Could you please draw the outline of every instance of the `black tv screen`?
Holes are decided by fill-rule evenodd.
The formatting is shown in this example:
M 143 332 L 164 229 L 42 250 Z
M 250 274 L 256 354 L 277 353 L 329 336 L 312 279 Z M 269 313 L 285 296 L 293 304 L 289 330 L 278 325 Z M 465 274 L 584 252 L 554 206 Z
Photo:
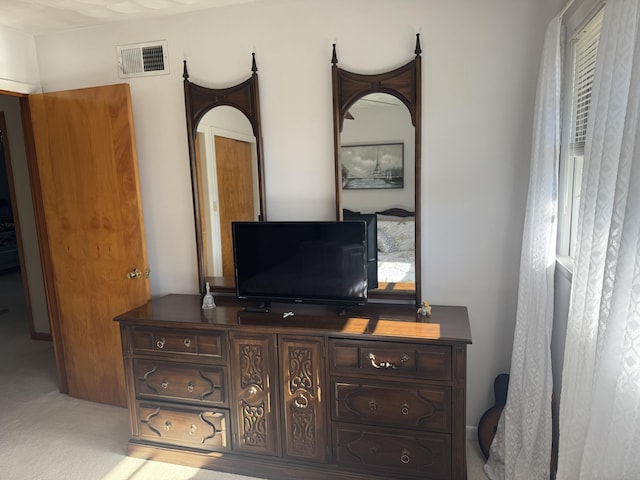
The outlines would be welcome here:
M 366 224 L 361 221 L 328 221 L 308 222 L 236 222 L 232 224 L 237 299 L 265 302 L 308 303 L 346 305 L 363 305 L 367 299 Z

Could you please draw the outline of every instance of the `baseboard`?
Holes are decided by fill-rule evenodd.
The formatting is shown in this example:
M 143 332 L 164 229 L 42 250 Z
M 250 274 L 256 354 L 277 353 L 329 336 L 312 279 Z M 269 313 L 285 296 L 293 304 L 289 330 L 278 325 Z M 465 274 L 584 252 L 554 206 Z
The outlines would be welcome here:
M 51 333 L 33 332 L 31 335 L 31 339 L 33 340 L 48 341 L 52 342 L 52 335 Z

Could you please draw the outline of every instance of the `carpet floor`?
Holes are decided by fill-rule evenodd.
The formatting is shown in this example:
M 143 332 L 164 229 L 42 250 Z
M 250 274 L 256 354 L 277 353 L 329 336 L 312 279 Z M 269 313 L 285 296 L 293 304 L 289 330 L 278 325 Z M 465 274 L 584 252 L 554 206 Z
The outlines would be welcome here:
M 19 271 L 0 274 L 0 478 L 4 480 L 250 480 L 254 478 L 132 458 L 126 455 L 126 447 L 129 436 L 129 422 L 127 409 L 75 399 L 59 392 L 52 342 L 30 340 L 25 314 L 24 298 Z M 475 439 L 475 431 L 470 428 L 468 439 L 468 480 L 483 480 L 487 478 L 482 470 L 483 460 Z

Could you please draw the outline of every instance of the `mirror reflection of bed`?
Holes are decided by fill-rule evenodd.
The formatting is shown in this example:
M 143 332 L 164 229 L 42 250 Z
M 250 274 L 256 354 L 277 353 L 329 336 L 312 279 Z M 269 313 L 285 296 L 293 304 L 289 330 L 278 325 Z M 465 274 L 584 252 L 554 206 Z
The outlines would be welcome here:
M 349 215 L 358 215 L 370 223 L 370 215 L 375 215 L 375 247 L 376 259 L 369 262 L 369 272 L 375 271 L 377 279 L 369 278 L 369 285 L 377 284 L 377 288 L 369 288 L 374 297 L 379 294 L 384 298 L 407 298 L 411 295 L 416 295 L 416 227 L 415 214 L 418 195 L 415 187 L 416 157 L 415 128 L 408 108 L 399 98 L 387 93 L 378 92 L 366 94 L 349 106 L 340 135 L 341 187 L 339 196 L 343 219 L 348 220 Z M 373 182 L 373 178 L 392 172 L 398 180 L 390 183 L 386 177 L 383 185 Z M 363 178 L 364 184 L 353 184 L 352 178 Z
M 385 210 L 371 213 L 359 212 L 343 209 L 343 217 L 345 221 L 352 220 L 366 221 L 368 226 L 367 232 L 368 236 L 367 242 L 369 266 L 369 272 L 375 267 L 377 290 L 415 290 L 415 212 L 402 208 L 393 208 Z M 369 276 L 369 285 L 376 285 Z

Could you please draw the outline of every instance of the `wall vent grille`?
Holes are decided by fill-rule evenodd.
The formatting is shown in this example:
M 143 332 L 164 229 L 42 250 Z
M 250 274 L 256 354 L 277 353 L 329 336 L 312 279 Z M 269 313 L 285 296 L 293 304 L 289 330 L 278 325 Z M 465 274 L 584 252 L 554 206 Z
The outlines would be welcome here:
M 155 75 L 169 74 L 167 41 L 155 41 L 142 43 L 117 46 L 117 57 L 119 74 L 120 78 L 126 78 Z

